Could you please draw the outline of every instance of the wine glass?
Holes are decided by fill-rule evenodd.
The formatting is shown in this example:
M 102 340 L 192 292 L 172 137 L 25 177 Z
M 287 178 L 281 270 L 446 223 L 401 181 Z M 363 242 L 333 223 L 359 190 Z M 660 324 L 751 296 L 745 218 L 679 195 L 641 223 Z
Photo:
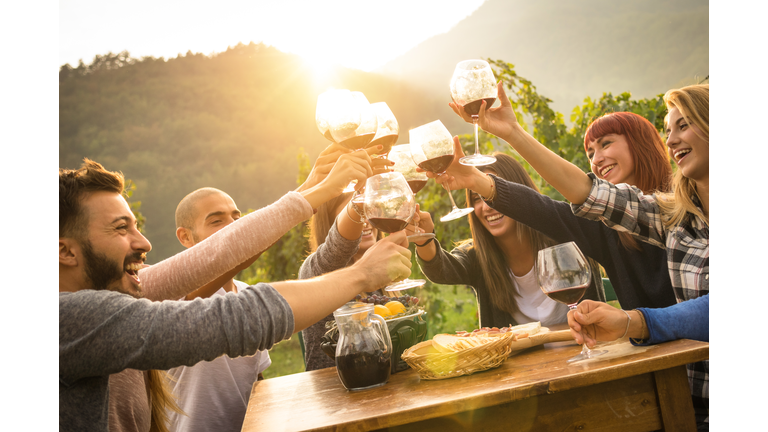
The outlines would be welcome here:
M 488 165 L 496 161 L 494 156 L 479 154 L 478 127 L 479 112 L 484 99 L 489 109 L 494 103 L 497 96 L 497 88 L 494 74 L 488 63 L 483 60 L 465 60 L 457 64 L 450 85 L 451 96 L 456 104 L 463 106 L 465 112 L 471 116 L 474 125 L 475 145 L 475 154 L 462 157 L 459 161 L 461 164 L 473 166 Z
M 392 147 L 387 158 L 394 163 L 393 170 L 402 173 L 414 195 L 426 186 L 428 179 L 426 173 L 416 171 L 417 166 L 413 160 L 411 155 L 410 144 L 400 144 Z M 423 232 L 406 237 L 410 241 L 421 241 L 435 238 L 435 233 L 428 233 Z
M 409 134 L 412 158 L 417 165 L 424 170 L 433 172 L 438 175 L 442 175 L 454 159 L 454 146 L 452 137 L 440 120 L 437 120 L 410 130 Z M 452 204 L 452 211 L 439 219 L 443 222 L 450 221 L 466 215 L 474 211 L 473 207 L 458 209 L 448 187 L 444 184 L 443 186 L 448 193 Z
M 322 93 L 318 96 L 316 108 L 316 124 L 321 134 L 327 139 L 332 142 L 336 142 L 331 135 L 330 128 L 330 119 L 334 116 L 337 111 L 337 106 L 351 103 L 351 91 L 344 89 L 335 89 L 331 88 Z
M 396 118 L 388 106 L 385 102 L 378 102 L 369 105 L 377 117 L 377 131 L 371 142 L 365 148 L 370 148 L 378 145 L 382 145 L 382 149 L 376 153 L 380 155 L 385 155 L 389 153 L 393 145 L 397 141 L 399 134 L 399 127 Z M 356 204 L 362 204 L 364 201 L 364 193 L 365 189 L 363 186 L 355 195 L 351 200 Z
M 402 230 L 407 226 L 415 213 L 416 203 L 412 192 L 404 176 L 398 172 L 387 172 L 369 177 L 366 182 L 366 189 L 364 205 L 364 212 L 369 224 L 380 231 L 392 233 Z M 422 279 L 412 280 L 408 278 L 386 287 L 384 291 L 398 291 L 423 285 L 427 282 Z
M 567 305 L 571 310 L 576 309 L 578 303 L 585 293 L 591 281 L 591 269 L 587 260 L 574 242 L 569 242 L 539 250 L 535 267 L 538 283 L 545 294 L 551 299 Z M 592 350 L 584 343 L 581 353 L 567 361 L 568 363 L 591 358 L 601 355 L 607 352 L 603 350 Z
M 376 114 L 377 118 L 377 131 L 372 141 L 367 147 L 372 147 L 378 145 L 382 145 L 383 149 L 377 154 L 385 155 L 389 153 L 399 136 L 399 125 L 394 115 L 391 110 L 385 102 L 371 103 L 371 107 Z
M 327 123 L 327 129 L 333 141 L 351 150 L 357 150 L 366 147 L 374 137 L 377 130 L 377 117 L 366 97 L 360 92 L 355 92 L 347 90 L 341 90 L 328 96 L 329 102 L 323 101 L 323 115 L 319 117 Z M 356 181 L 352 181 L 343 191 L 345 193 L 355 191 Z M 319 113 L 316 113 L 316 120 L 319 130 L 323 130 L 318 119 Z M 318 105 L 322 104 L 319 97 Z

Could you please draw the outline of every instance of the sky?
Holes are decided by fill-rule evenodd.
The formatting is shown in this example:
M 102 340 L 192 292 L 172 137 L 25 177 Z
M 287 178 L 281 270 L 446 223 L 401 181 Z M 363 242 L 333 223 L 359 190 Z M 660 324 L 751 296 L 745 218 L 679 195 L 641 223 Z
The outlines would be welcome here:
M 171 58 L 189 51 L 209 55 L 240 43 L 263 42 L 282 51 L 300 55 L 319 67 L 335 64 L 370 71 L 397 57 L 428 38 L 447 31 L 478 8 L 486 0 L 397 0 L 377 1 L 355 0 L 224 0 L 220 1 L 138 0 L 60 0 L 59 5 L 59 66 L 67 63 L 76 67 L 81 58 L 88 65 L 96 55 L 128 50 L 133 57 L 149 56 Z

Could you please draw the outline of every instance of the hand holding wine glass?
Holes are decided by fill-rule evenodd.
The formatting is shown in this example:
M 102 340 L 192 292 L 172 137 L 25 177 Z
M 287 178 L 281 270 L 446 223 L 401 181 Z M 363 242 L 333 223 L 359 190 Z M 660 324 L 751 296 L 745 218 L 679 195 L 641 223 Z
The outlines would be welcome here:
M 389 233 L 394 233 L 402 230 L 408 225 L 414 214 L 416 206 L 413 194 L 403 175 L 397 172 L 373 175 L 367 179 L 364 212 L 369 224 L 378 230 Z M 398 283 L 385 287 L 385 291 L 397 291 L 423 285 L 427 281 L 406 279 Z
M 626 333 L 631 335 L 633 330 L 638 330 L 641 335 L 643 331 L 642 319 L 630 320 L 628 314 L 641 312 L 631 311 L 625 312 L 606 303 L 589 300 L 584 300 L 576 308 L 568 312 L 568 323 L 572 334 L 577 343 L 583 343 L 590 347 L 594 347 L 597 341 L 611 341 L 621 338 Z M 635 328 L 630 324 L 635 324 Z
M 455 158 L 454 149 L 454 140 L 440 120 L 432 122 L 418 127 L 409 131 L 411 154 L 414 162 L 424 171 L 430 171 L 438 175 L 442 175 Z M 443 185 L 448 193 L 452 206 L 452 211 L 440 218 L 443 222 L 457 219 L 472 212 L 473 208 L 458 208 L 447 186 Z
M 483 130 L 496 136 L 510 143 L 510 137 L 516 129 L 520 127 L 513 109 L 504 89 L 503 82 L 497 83 L 497 93 L 500 104 L 498 107 L 492 108 L 483 100 L 478 115 L 477 123 Z M 449 105 L 455 113 L 469 123 L 473 123 L 473 118 L 463 107 L 455 102 L 450 102 Z
M 496 157 L 480 154 L 479 150 L 478 129 L 478 116 L 481 106 L 491 107 L 496 100 L 497 92 L 495 85 L 495 78 L 492 70 L 487 62 L 483 60 L 465 60 L 457 64 L 450 84 L 451 96 L 455 104 L 461 107 L 463 112 L 469 115 L 474 126 L 475 146 L 475 154 L 461 158 L 459 163 L 475 166 L 492 164 Z
M 334 164 L 329 173 L 320 183 L 300 191 L 310 204 L 315 209 L 327 201 L 341 194 L 346 186 L 352 181 L 362 185 L 365 180 L 373 174 L 371 166 L 371 159 L 367 150 L 358 150 L 358 151 L 342 154 Z
M 491 186 L 487 175 L 474 166 L 465 165 L 458 162 L 458 158 L 464 155 L 462 147 L 457 136 L 453 136 L 454 152 L 457 157 L 451 163 L 442 175 L 439 175 L 428 171 L 424 173 L 430 178 L 434 178 L 437 183 L 443 185 L 452 190 L 463 189 L 467 188 L 479 193 L 482 196 L 489 196 Z
M 310 173 L 304 183 L 297 188 L 297 191 L 302 191 L 318 184 L 328 175 L 340 156 L 351 152 L 351 151 L 335 143 L 332 143 L 321 152 L 315 162 Z
M 591 281 L 591 269 L 587 260 L 574 242 L 568 242 L 539 250 L 535 266 L 537 280 L 543 292 L 550 298 L 566 305 L 572 310 L 576 308 L 579 301 L 583 296 Z M 584 344 L 581 353 L 566 362 L 572 362 L 592 358 L 607 352 L 590 350 L 588 346 Z

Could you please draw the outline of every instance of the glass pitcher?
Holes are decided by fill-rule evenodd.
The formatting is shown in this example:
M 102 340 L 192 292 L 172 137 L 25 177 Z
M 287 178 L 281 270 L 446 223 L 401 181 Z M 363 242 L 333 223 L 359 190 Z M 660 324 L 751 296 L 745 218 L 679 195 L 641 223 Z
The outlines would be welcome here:
M 374 305 L 364 303 L 350 302 L 333 312 L 339 332 L 339 337 L 336 349 L 335 357 L 337 372 L 342 383 L 347 390 L 360 390 L 384 385 L 390 377 L 392 345 L 387 325 L 382 317 L 373 313 Z

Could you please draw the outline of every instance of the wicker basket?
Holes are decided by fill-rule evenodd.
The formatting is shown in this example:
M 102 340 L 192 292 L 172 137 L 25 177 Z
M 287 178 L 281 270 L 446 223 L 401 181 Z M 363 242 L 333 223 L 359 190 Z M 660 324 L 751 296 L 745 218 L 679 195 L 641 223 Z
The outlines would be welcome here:
M 512 338 L 500 338 L 496 340 L 480 346 L 449 353 L 443 353 L 434 348 L 431 340 L 425 341 L 415 345 L 408 349 L 402 354 L 402 358 L 410 367 L 418 372 L 421 379 L 432 380 L 451 378 L 471 374 L 500 366 L 508 357 L 512 351 L 511 346 Z

